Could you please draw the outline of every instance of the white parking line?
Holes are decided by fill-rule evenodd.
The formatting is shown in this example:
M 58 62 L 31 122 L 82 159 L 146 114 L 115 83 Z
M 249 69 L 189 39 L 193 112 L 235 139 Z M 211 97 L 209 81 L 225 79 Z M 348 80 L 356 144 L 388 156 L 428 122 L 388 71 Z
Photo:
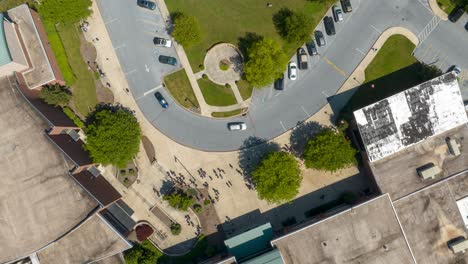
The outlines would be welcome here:
M 306 115 L 309 116 L 310 116 L 310 115 L 301 104 L 301 108 Z
M 106 22 L 104 23 L 107 24 L 108 24 L 118 20 L 119 19 L 115 18 L 110 20 Z
M 121 49 L 119 48 L 127 47 L 125 46 L 127 45 L 123 44 L 121 45 L 120 45 L 114 48 L 114 50 Z
M 323 91 L 322 90 L 322 94 L 326 96 L 324 97 L 328 97 L 326 98 L 330 97 Z
M 356 52 L 357 51 L 363 55 L 366 55 L 363 51 L 358 48 L 356 48 Z
M 153 92 L 154 92 L 162 87 L 162 85 L 160 85 L 158 86 L 153 88 L 147 91 L 143 94 L 143 97 Z
M 279 96 L 282 92 L 278 92 L 275 96 L 275 97 Z
M 370 25 L 371 27 L 379 33 L 381 34 L 383 32 L 381 31 L 374 26 L 372 25 Z
M 284 131 L 288 131 L 287 130 L 283 124 L 281 120 L 280 123 Z
M 123 73 L 126 75 L 131 74 L 137 71 L 138 70 L 134 69 L 130 71 Z

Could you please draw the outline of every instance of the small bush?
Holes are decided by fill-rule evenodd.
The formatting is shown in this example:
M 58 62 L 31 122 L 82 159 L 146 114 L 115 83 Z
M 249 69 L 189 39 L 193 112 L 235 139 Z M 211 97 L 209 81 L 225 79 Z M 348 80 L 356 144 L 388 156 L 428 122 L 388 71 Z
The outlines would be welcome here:
M 203 64 L 200 64 L 199 67 L 200 70 L 204 70 L 205 68 Z
M 211 204 L 211 201 L 209 199 L 205 199 L 204 202 L 204 204 L 205 206 Z
M 223 71 L 227 71 L 229 68 L 229 64 L 223 61 L 221 61 L 219 65 L 219 68 Z
M 174 235 L 179 235 L 181 232 L 181 225 L 177 223 L 172 223 L 171 226 L 171 233 Z
M 68 107 L 65 107 L 62 109 L 66 116 L 72 120 L 76 126 L 83 129 L 85 126 L 84 122 Z
M 135 170 L 131 168 L 131 169 L 128 170 L 128 174 L 132 176 L 136 175 L 135 174 Z
M 51 85 L 47 85 L 42 87 L 39 94 L 40 98 L 45 102 L 50 105 L 57 107 L 61 106 L 62 107 L 67 106 L 72 96 L 71 90 L 67 88 L 69 87 L 58 85 L 60 84 L 53 84 Z
M 199 204 L 195 204 L 193 205 L 193 209 L 196 213 L 200 213 L 202 210 L 202 206 Z
M 231 85 L 228 83 L 227 84 L 226 82 L 225 87 L 229 89 L 231 88 Z
M 208 79 L 208 76 L 205 74 L 203 74 L 202 77 L 204 79 Z
M 128 186 L 130 182 L 128 178 L 126 176 L 123 181 L 124 185 L 127 186 Z

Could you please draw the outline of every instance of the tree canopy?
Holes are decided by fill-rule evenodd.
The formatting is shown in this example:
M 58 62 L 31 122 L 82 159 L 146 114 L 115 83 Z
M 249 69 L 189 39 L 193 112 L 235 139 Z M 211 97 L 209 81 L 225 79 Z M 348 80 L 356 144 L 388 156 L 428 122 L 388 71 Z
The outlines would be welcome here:
M 298 193 L 302 178 L 300 170 L 297 162 L 292 155 L 285 152 L 271 152 L 262 160 L 260 165 L 252 172 L 252 177 L 258 193 L 259 198 L 265 200 L 270 203 L 280 203 L 288 201 L 294 198 Z
M 37 6 L 42 19 L 45 19 L 49 21 L 68 23 L 72 23 L 77 22 L 81 19 L 84 19 L 91 15 L 91 7 L 92 3 L 91 0 L 42 0 Z
M 186 47 L 193 45 L 200 41 L 201 37 L 201 29 L 198 20 L 194 16 L 190 16 L 183 13 L 176 13 L 171 15 L 174 23 L 174 28 L 171 34 L 177 42 Z
M 349 166 L 356 163 L 355 156 L 357 152 L 351 145 L 350 141 L 340 131 L 336 132 L 330 129 L 325 129 L 309 140 L 305 149 L 303 157 L 305 161 L 305 165 L 307 168 L 311 168 L 328 171 L 335 171 Z
M 89 150 L 91 156 L 96 163 L 101 163 L 105 165 L 110 164 L 116 165 L 119 167 L 125 167 L 128 162 L 138 153 L 140 144 L 141 130 L 136 118 L 130 110 L 119 105 L 99 105 L 95 111 L 91 113 L 87 120 L 85 131 L 87 137 L 86 144 L 86 149 Z
M 313 23 L 307 16 L 307 15 L 301 12 L 294 12 L 288 9 L 282 9 L 274 15 L 274 22 L 277 29 L 280 35 L 286 40 L 291 43 L 303 43 L 310 39 L 310 35 L 312 31 L 313 27 Z
M 272 39 L 264 38 L 253 43 L 247 50 L 247 60 L 244 66 L 244 72 L 246 80 L 252 85 L 259 88 L 269 85 L 277 78 L 282 75 L 285 69 L 288 59 L 279 44 Z
M 52 105 L 57 107 L 60 106 L 62 107 L 67 106 L 72 96 L 72 95 L 71 91 L 66 87 L 58 84 L 52 84 L 54 85 L 49 85 L 45 86 L 41 89 L 39 94 L 40 98 L 44 100 L 47 104 Z
M 136 244 L 130 249 L 124 252 L 125 258 L 125 263 L 128 264 L 153 264 L 157 263 L 158 258 L 160 258 L 163 254 L 152 245 L 149 241 L 145 240 L 140 244 Z
M 187 195 L 186 193 L 180 192 L 173 192 L 172 194 L 166 195 L 163 196 L 163 200 L 168 201 L 169 205 L 174 208 L 183 211 L 187 211 L 190 206 L 192 206 L 195 202 L 192 196 Z

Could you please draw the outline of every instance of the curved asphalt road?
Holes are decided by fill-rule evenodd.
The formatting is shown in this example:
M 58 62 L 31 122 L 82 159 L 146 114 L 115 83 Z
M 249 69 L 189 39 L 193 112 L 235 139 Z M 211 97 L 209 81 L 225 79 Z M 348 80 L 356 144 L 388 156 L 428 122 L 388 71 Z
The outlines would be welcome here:
M 209 151 L 229 151 L 241 148 L 245 140 L 252 136 L 268 140 L 277 136 L 292 128 L 318 111 L 328 102 L 337 107 L 344 104 L 344 98 L 332 97 L 357 66 L 382 32 L 389 27 L 402 26 L 410 30 L 419 37 L 422 43 L 415 51 L 415 55 L 421 60 L 427 63 L 434 63 L 443 69 L 454 63 L 468 69 L 468 53 L 466 49 L 468 42 L 468 32 L 464 32 L 463 25 L 440 21 L 434 17 L 425 0 L 352 0 L 353 12 L 344 14 L 345 21 L 335 25 L 337 34 L 331 37 L 326 36 L 327 47 L 317 49 L 320 55 L 309 59 L 309 69 L 298 73 L 298 80 L 294 81 L 286 80 L 284 91 L 279 92 L 270 87 L 254 92 L 248 116 L 221 120 L 203 117 L 186 110 L 178 105 L 161 85 L 162 76 L 181 68 L 158 64 L 157 57 L 160 53 L 176 56 L 173 48 L 157 48 L 152 43 L 152 38 L 157 35 L 167 36 L 159 10 L 151 11 L 137 7 L 135 1 L 123 0 L 98 0 L 98 4 L 121 65 L 129 83 L 131 92 L 145 116 L 156 128 L 177 142 L 192 148 Z M 233 132 L 227 131 L 227 122 L 240 121 L 247 123 L 247 131 Z M 163 93 L 171 106 L 164 111 L 155 99 L 153 94 L 157 90 Z M 321 23 L 317 29 L 325 31 Z

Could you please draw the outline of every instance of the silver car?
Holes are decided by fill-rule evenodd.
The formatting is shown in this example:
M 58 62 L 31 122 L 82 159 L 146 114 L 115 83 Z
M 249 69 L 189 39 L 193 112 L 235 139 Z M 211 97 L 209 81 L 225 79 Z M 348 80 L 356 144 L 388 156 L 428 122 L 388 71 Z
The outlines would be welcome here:
M 233 123 L 228 123 L 228 129 L 231 131 L 239 131 L 246 130 L 247 127 L 245 123 L 241 122 L 231 122 Z
M 334 5 L 332 9 L 335 22 L 342 22 L 343 20 L 343 13 L 341 9 L 338 5 Z

